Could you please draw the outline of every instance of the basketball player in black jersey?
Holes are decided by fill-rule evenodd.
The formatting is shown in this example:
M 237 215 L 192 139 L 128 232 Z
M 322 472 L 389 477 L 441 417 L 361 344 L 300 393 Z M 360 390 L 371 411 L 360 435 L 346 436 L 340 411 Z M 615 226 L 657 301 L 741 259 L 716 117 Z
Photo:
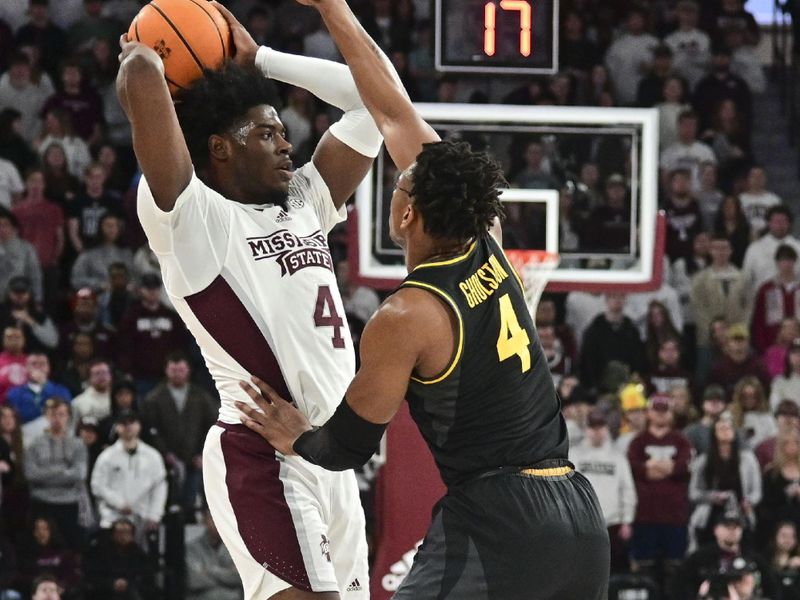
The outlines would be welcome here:
M 568 446 L 566 429 L 550 375 L 519 280 L 490 229 L 502 213 L 498 192 L 505 183 L 500 167 L 485 154 L 472 152 L 466 143 L 443 142 L 415 110 L 393 70 L 353 16 L 344 0 L 297 0 L 316 7 L 352 71 L 361 96 L 383 135 L 388 151 L 402 173 L 391 200 L 390 223 L 391 238 L 403 248 L 410 275 L 369 322 L 361 338 L 361 366 L 334 416 L 323 427 L 312 429 L 305 417 L 260 380 L 242 384 L 263 412 L 239 404 L 244 423 L 285 454 L 297 454 L 332 471 L 359 467 L 372 456 L 388 423 L 406 398 L 414 418 L 431 450 L 448 491 L 437 506 L 432 524 L 395 599 L 590 600 L 605 598 L 609 565 L 609 543 L 603 518 L 591 485 L 567 462 Z

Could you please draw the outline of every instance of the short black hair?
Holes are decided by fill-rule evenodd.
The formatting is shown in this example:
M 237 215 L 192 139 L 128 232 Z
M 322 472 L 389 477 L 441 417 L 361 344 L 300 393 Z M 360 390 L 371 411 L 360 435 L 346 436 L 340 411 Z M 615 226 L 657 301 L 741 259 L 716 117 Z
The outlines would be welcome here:
M 777 247 L 774 257 L 776 262 L 782 260 L 787 260 L 796 261 L 798 257 L 797 251 L 791 246 L 787 244 L 782 244 Z
M 203 77 L 192 83 L 188 88 L 180 90 L 176 98 L 176 110 L 181 128 L 193 162 L 199 168 L 206 168 L 209 161 L 208 140 L 211 135 L 222 135 L 233 127 L 253 107 L 265 104 L 274 107 L 277 111 L 280 107 L 279 97 L 275 87 L 256 67 L 242 67 L 228 60 L 219 70 L 204 70 Z
M 501 189 L 508 186 L 500 165 L 487 152 L 475 152 L 467 142 L 442 141 L 424 144 L 411 174 L 413 202 L 423 217 L 426 232 L 435 237 L 465 240 L 486 235 L 495 218 L 504 216 L 500 195 Z
M 784 204 L 778 204 L 770 207 L 767 211 L 765 218 L 767 222 L 770 220 L 773 215 L 777 214 L 781 214 L 787 217 L 791 223 L 794 219 L 793 214 L 789 207 Z

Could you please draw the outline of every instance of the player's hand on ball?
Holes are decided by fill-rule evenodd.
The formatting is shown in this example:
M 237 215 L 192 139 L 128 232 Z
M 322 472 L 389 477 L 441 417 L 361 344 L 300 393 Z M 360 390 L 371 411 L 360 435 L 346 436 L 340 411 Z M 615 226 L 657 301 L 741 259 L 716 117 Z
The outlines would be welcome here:
M 296 407 L 282 398 L 268 385 L 254 376 L 251 381 L 257 386 L 258 390 L 254 389 L 252 385 L 246 382 L 240 382 L 240 386 L 263 412 L 261 412 L 242 402 L 236 402 L 236 406 L 243 414 L 242 423 L 260 435 L 278 451 L 285 455 L 294 455 L 293 444 L 305 432 L 312 429 L 310 422 Z
M 227 22 L 231 32 L 235 49 L 234 60 L 237 64 L 244 66 L 251 66 L 254 64 L 258 46 L 253 38 L 245 28 L 228 9 L 218 2 L 214 0 L 210 1 Z
M 122 63 L 133 55 L 140 55 L 146 58 L 151 62 L 159 66 L 163 74 L 164 69 L 163 62 L 157 53 L 153 49 L 142 43 L 128 39 L 127 34 L 122 34 L 119 40 L 121 51 L 118 57 L 120 63 Z

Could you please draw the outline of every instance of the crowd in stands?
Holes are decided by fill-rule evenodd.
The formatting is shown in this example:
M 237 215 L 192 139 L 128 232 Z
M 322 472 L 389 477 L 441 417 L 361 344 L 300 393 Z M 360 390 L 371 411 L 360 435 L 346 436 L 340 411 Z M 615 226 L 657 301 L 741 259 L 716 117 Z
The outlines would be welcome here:
M 353 0 L 352 5 L 365 27 L 390 57 L 415 101 L 656 107 L 660 118 L 660 205 L 668 215 L 665 278 L 660 290 L 646 294 L 544 296 L 536 314 L 538 330 L 568 423 L 572 459 L 595 485 L 608 523 L 616 585 L 632 576 L 677 600 L 693 599 L 726 577 L 742 599 L 800 599 L 800 241 L 792 235 L 795 200 L 774 195 L 750 140 L 759 118 L 752 101 L 768 84 L 755 50 L 761 31 L 741 0 L 561 1 L 560 71 L 551 77 L 507 78 L 488 87 L 485 78 L 443 76 L 434 69 L 430 0 Z M 45 599 L 242 598 L 238 577 L 209 516 L 202 508 L 201 449 L 220 402 L 195 344 L 173 310 L 136 217 L 137 170 L 127 123 L 114 92 L 118 39 L 145 0 L 4 0 L 0 5 L 0 477 L 0 600 Z M 545 140 L 530 138 L 508 162 L 511 186 L 561 190 L 563 249 L 611 243 L 631 227 L 630 164 L 609 165 L 602 144 L 565 162 Z M 234 0 L 225 2 L 259 42 L 287 51 L 342 60 L 317 16 L 293 0 Z M 302 89 L 282 87 L 284 120 L 297 166 L 310 159 L 316 142 L 338 116 Z M 334 233 L 330 244 L 354 337 L 378 306 L 379 294 L 350 282 L 344 236 Z M 170 531 L 194 524 L 195 536 L 171 545 Z

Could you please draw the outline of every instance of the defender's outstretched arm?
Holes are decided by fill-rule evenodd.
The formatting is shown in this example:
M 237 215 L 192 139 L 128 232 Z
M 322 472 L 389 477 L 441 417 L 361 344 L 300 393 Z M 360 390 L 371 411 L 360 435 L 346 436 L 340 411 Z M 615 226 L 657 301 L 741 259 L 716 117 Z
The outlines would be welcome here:
M 439 136 L 422 118 L 414 107 L 389 60 L 358 22 L 345 0 L 297 0 L 302 4 L 313 6 L 318 9 L 335 43 L 350 68 L 362 99 L 382 134 L 388 151 L 397 167 L 402 171 L 413 164 L 424 143 L 439 141 Z

